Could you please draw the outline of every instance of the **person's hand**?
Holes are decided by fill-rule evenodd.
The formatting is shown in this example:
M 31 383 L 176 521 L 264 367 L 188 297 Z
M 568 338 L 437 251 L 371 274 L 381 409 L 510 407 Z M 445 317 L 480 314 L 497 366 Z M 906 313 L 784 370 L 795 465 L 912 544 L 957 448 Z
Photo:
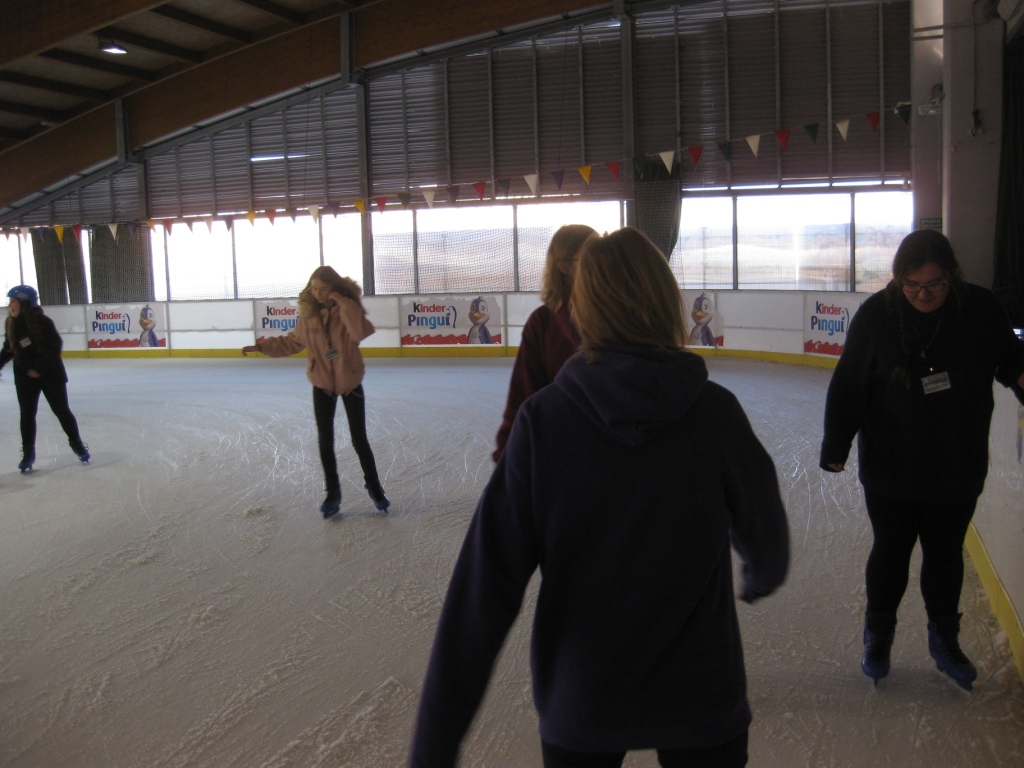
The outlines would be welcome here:
M 345 297 L 337 291 L 331 291 L 328 296 L 328 306 L 332 305 L 336 305 L 341 306 L 342 301 Z
M 257 346 L 253 345 L 245 346 L 241 349 L 243 356 L 247 356 L 250 353 L 259 351 Z
M 1018 379 L 1017 381 L 1018 387 L 1024 389 L 1024 374 L 1022 374 Z
M 831 463 L 826 465 L 830 469 L 834 472 L 843 472 L 845 469 L 845 464 L 837 463 Z
M 31 378 L 40 378 L 40 374 L 36 371 L 31 369 L 26 371 L 27 375 Z

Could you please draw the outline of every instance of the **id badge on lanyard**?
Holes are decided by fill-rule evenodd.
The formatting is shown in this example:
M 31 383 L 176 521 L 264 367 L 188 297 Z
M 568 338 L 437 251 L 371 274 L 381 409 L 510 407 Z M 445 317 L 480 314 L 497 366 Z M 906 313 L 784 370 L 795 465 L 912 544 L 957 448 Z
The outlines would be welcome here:
M 939 372 L 930 374 L 921 378 L 924 394 L 927 395 L 937 392 L 951 389 L 951 383 L 947 372 Z

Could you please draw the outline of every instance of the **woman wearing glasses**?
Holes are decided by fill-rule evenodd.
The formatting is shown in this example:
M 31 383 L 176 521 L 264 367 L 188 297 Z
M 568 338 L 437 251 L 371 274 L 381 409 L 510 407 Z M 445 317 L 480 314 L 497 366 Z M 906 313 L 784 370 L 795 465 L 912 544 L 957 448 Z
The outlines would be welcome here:
M 859 475 L 875 540 L 866 567 L 867 602 L 861 670 L 876 681 L 888 674 L 898 606 L 907 587 L 910 558 L 916 542 L 920 539 L 923 557 L 920 584 L 928 619 L 929 651 L 939 668 L 969 691 L 978 671 L 959 647 L 959 601 L 963 578 L 962 545 L 987 473 L 989 427 L 993 408 L 993 379 L 1011 388 L 1024 403 L 1024 347 L 1015 335 L 1000 304 L 989 290 L 965 282 L 948 239 L 935 230 L 919 230 L 904 238 L 892 263 L 893 278 L 885 289 L 867 299 L 854 318 L 828 390 L 820 465 L 825 471 L 843 472 L 854 436 L 858 435 Z

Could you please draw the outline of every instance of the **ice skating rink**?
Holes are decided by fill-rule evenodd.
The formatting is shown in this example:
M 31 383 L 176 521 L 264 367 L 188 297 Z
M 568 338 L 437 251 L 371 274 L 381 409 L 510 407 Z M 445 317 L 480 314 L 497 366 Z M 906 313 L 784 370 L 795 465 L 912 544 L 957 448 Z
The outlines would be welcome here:
M 40 407 L 36 472 L 19 475 L 18 409 L 9 366 L 0 381 L 0 761 L 2 768 L 281 768 L 403 766 L 435 622 L 467 523 L 492 467 L 489 456 L 505 399 L 512 359 L 451 361 L 370 359 L 365 383 L 369 434 L 392 506 L 389 517 L 376 512 L 365 493 L 340 407 L 338 459 L 344 494 L 342 515 L 325 523 L 317 511 L 323 493 L 311 403 L 302 360 L 68 360 L 70 402 L 93 453 L 92 465 L 80 465 L 44 401 Z M 1024 765 L 1024 688 L 971 565 L 964 588 L 962 645 L 981 672 L 973 693 L 964 692 L 936 670 L 927 653 L 925 618 L 915 572 L 901 611 L 891 674 L 875 689 L 859 668 L 864 591 L 862 573 L 871 538 L 854 472 L 826 476 L 816 467 L 823 401 L 830 370 L 727 359 L 709 360 L 710 377 L 734 391 L 775 460 L 790 519 L 794 552 L 789 580 L 777 594 L 753 606 L 739 605 L 753 713 L 749 766 L 767 768 L 891 766 L 933 768 Z M 540 766 L 528 664 L 529 621 L 535 592 L 532 588 L 465 748 L 462 766 Z M 653 752 L 628 756 L 630 768 L 656 766 Z

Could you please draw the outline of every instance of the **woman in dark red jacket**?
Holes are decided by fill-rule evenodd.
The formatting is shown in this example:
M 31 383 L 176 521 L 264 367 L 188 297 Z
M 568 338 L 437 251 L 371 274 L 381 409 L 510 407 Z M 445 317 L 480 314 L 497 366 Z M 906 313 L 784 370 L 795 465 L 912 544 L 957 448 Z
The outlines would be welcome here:
M 534 311 L 526 322 L 512 374 L 506 408 L 496 438 L 497 447 L 491 456 L 496 463 L 502 454 L 519 407 L 532 394 L 552 382 L 566 360 L 579 350 L 580 338 L 570 315 L 569 302 L 582 244 L 597 232 L 587 225 L 565 225 L 555 233 L 548 248 L 541 294 L 543 305 Z

